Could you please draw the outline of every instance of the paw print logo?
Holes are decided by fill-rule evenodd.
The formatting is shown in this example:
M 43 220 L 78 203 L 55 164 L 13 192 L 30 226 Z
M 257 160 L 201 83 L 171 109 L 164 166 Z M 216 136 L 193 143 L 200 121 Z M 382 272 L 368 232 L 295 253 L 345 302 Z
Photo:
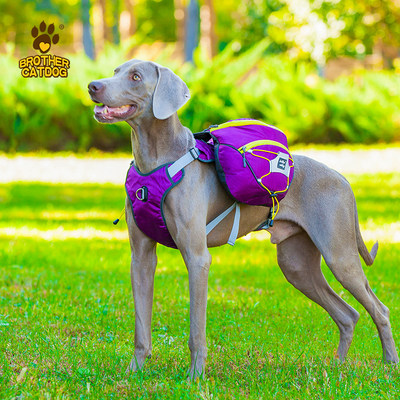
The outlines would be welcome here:
M 33 48 L 40 51 L 43 54 L 47 53 L 50 49 L 52 44 L 57 44 L 59 40 L 59 34 L 54 34 L 53 36 L 54 30 L 54 24 L 50 24 L 47 28 L 46 22 L 42 21 L 39 27 L 40 29 L 40 33 L 36 26 L 32 27 L 31 34 L 34 39 L 33 44 Z

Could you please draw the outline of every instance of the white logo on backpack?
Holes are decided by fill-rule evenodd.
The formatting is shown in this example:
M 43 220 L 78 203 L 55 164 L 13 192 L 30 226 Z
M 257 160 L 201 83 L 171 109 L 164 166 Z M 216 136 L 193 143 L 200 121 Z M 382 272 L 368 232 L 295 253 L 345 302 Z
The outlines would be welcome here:
M 270 169 L 271 173 L 276 172 L 281 173 L 288 177 L 289 177 L 290 172 L 289 159 L 289 155 L 285 153 L 279 152 L 276 157 L 272 160 L 270 160 Z

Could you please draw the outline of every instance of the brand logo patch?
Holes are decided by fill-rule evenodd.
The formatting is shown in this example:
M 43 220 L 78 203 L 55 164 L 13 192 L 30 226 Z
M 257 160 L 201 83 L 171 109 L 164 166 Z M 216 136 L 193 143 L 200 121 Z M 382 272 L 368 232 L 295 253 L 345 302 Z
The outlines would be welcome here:
M 280 157 L 277 164 L 277 168 L 282 169 L 280 170 L 285 170 L 287 161 L 287 159 L 281 158 Z
M 35 77 L 57 77 L 64 78 L 68 76 L 68 70 L 70 67 L 70 60 L 60 56 L 49 54 L 45 54 L 50 51 L 51 47 L 59 42 L 59 34 L 55 33 L 55 29 L 54 24 L 47 25 L 43 20 L 39 26 L 39 30 L 35 25 L 31 31 L 31 35 L 33 38 L 33 49 L 37 50 L 42 54 L 34 56 L 29 56 L 19 60 L 19 67 L 21 70 L 21 75 L 26 78 Z M 64 25 L 60 25 L 60 29 L 63 29 Z
M 57 44 L 59 40 L 59 34 L 53 34 L 55 29 L 54 24 L 51 24 L 47 27 L 45 22 L 43 20 L 39 26 L 41 34 L 39 36 L 39 29 L 35 26 L 31 29 L 31 34 L 34 39 L 33 44 L 33 48 L 40 51 L 43 54 L 47 53 L 50 49 L 52 44 Z

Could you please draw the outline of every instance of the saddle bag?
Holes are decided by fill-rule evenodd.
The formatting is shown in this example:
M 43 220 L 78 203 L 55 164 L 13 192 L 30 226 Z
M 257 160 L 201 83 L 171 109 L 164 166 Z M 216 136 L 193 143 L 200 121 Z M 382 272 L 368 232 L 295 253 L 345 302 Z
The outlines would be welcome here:
M 292 157 L 288 149 L 287 139 L 285 134 L 275 127 L 259 121 L 250 119 L 231 120 L 219 125 L 213 125 L 204 131 L 194 134 L 195 138 L 213 144 L 216 168 L 219 179 L 227 191 L 236 201 L 246 204 L 271 207 L 273 220 L 279 208 L 279 203 L 285 196 L 292 181 L 294 170 Z

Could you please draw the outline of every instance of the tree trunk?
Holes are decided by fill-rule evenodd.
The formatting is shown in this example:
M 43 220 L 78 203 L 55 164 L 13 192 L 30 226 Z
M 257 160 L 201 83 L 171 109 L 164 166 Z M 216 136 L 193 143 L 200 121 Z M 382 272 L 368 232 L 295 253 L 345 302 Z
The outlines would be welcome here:
M 217 40 L 215 32 L 215 28 L 216 18 L 213 0 L 205 0 L 205 4 L 201 7 L 200 12 L 200 23 L 201 37 L 200 41 L 202 49 L 204 50 L 208 58 L 212 58 L 216 55 L 217 51 Z
M 193 62 L 193 53 L 198 44 L 199 15 L 199 8 L 197 0 L 190 0 L 187 11 L 186 27 L 185 48 L 185 61 Z
M 102 22 L 103 38 L 104 42 L 109 41 L 111 40 L 109 27 L 108 26 L 106 20 L 107 22 L 107 15 L 106 0 L 99 0 L 99 3 L 102 14 Z
M 125 6 L 126 10 L 129 14 L 130 18 L 130 22 L 128 30 L 129 36 L 131 37 L 135 34 L 136 30 L 136 20 L 134 10 L 134 1 L 132 0 L 125 0 Z
M 124 10 L 120 13 L 119 22 L 119 29 L 121 41 L 127 40 L 133 36 L 135 32 L 136 26 L 134 11 L 134 7 L 133 0 L 124 0 Z
M 82 37 L 84 50 L 86 55 L 91 59 L 95 59 L 94 44 L 92 35 L 92 31 L 90 23 L 90 0 L 81 0 L 81 6 L 82 12 L 81 16 L 83 28 L 83 33 Z
M 185 32 L 186 10 L 182 0 L 174 0 L 174 15 L 176 23 L 176 48 L 177 52 L 180 56 L 180 57 L 184 58 L 185 38 Z
M 114 0 L 113 5 L 113 24 L 112 29 L 113 43 L 118 45 L 120 43 L 119 24 L 119 2 L 120 4 L 119 0 Z

